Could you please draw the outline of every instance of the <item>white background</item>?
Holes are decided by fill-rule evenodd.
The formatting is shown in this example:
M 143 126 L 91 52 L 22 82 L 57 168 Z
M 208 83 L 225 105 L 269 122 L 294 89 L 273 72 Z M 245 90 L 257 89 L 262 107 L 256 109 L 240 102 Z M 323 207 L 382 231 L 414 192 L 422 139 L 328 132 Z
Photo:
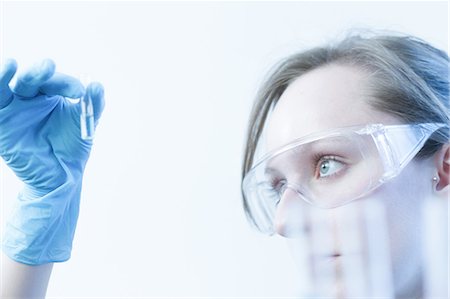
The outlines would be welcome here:
M 88 75 L 105 85 L 107 106 L 97 132 L 95 143 L 85 174 L 81 211 L 71 261 L 55 266 L 48 292 L 49 297 L 186 297 L 271 297 L 296 296 L 297 275 L 283 239 L 260 236 L 248 227 L 241 207 L 240 188 L 240 170 L 246 124 L 252 101 L 259 84 L 272 64 L 289 53 L 322 43 L 352 27 L 364 27 L 405 32 L 423 38 L 438 47 L 448 51 L 448 3 L 442 2 L 173 2 L 27 2 L 8 1 L 2 5 L 1 56 L 16 58 L 22 68 L 47 57 L 55 60 L 58 71 L 76 75 Z M 21 185 L 3 163 L 1 173 L 1 219 L 2 225 Z

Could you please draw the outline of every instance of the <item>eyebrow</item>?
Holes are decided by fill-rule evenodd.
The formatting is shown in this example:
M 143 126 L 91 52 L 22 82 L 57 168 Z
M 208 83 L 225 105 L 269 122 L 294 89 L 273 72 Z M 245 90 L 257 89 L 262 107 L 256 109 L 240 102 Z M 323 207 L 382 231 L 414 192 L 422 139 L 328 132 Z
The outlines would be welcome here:
M 275 168 L 269 167 L 265 169 L 264 174 L 274 174 L 278 175 L 282 174 Z

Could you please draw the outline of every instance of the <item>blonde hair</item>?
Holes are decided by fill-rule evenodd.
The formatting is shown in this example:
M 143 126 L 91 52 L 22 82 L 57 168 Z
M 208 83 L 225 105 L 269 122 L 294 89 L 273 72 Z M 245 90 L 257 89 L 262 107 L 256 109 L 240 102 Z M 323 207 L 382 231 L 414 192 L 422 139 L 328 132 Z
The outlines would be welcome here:
M 349 65 L 360 67 L 371 75 L 370 86 L 373 100 L 368 103 L 375 109 L 395 115 L 406 123 L 423 123 L 430 122 L 443 123 L 449 125 L 450 116 L 449 109 L 449 58 L 447 53 L 434 47 L 422 40 L 411 36 L 377 35 L 366 37 L 359 35 L 351 34 L 337 42 L 307 50 L 288 57 L 275 66 L 261 87 L 256 97 L 250 117 L 242 169 L 242 180 L 251 168 L 254 161 L 256 148 L 262 133 L 269 111 L 273 108 L 288 85 L 300 76 L 316 68 L 333 63 Z M 449 132 L 446 127 L 433 134 L 416 157 L 421 158 L 428 157 L 435 153 L 442 145 L 448 142 Z M 251 220 L 244 195 L 243 195 L 245 211 Z

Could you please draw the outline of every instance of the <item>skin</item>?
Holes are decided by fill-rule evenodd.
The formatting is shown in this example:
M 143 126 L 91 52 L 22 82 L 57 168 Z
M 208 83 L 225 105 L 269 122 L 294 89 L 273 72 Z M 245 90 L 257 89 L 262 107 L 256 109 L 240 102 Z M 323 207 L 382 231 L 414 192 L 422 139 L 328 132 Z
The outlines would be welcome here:
M 1 283 L 0 298 L 4 299 L 15 298 L 13 299 L 30 298 L 45 298 L 47 288 L 53 267 L 53 263 L 50 263 L 38 266 L 31 266 L 22 264 L 14 261 L 2 253 L 1 268 L 2 272 Z
M 368 74 L 356 67 L 335 64 L 331 64 L 311 71 L 303 75 L 290 84 L 280 98 L 269 120 L 267 130 L 267 143 L 268 151 L 277 148 L 295 139 L 317 132 L 348 126 L 377 123 L 381 123 L 385 125 L 402 124 L 401 120 L 388 113 L 376 110 L 369 105 L 371 98 L 367 83 L 370 78 Z M 429 159 L 413 160 L 398 176 L 382 185 L 363 198 L 348 205 L 361 201 L 375 200 L 385 205 L 390 244 L 389 250 L 392 262 L 393 276 L 396 298 L 419 298 L 422 294 L 422 270 L 419 262 L 422 253 L 419 249 L 422 233 L 418 220 L 421 216 L 420 203 L 429 196 L 438 196 L 448 198 L 448 179 L 445 173 L 445 167 L 448 167 L 448 147 L 446 154 L 441 152 Z M 307 205 L 292 194 L 293 190 L 287 189 L 280 201 L 275 218 L 276 233 L 288 237 L 286 228 L 295 213 Z M 441 184 L 438 193 L 431 179 L 435 176 L 439 176 Z M 447 162 L 443 159 L 447 154 Z

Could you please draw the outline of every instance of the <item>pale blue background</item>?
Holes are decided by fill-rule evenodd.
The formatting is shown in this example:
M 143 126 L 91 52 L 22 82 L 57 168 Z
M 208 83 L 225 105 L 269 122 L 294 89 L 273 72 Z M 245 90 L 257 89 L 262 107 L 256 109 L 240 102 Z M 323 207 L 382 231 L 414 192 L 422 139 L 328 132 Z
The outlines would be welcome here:
M 99 126 L 94 148 L 86 171 L 81 210 L 72 258 L 69 262 L 55 266 L 48 293 L 49 297 L 129 297 L 133 296 L 228 297 L 261 296 L 272 297 L 295 296 L 298 282 L 295 269 L 282 239 L 259 236 L 247 226 L 240 202 L 240 170 L 246 124 L 253 97 L 265 73 L 274 62 L 291 52 L 323 42 L 353 26 L 393 30 L 414 34 L 447 51 L 448 43 L 448 4 L 444 2 L 198 2 L 27 2 L 9 1 L 2 4 L 1 21 L 1 57 L 15 57 L 22 67 L 49 56 L 56 61 L 58 70 L 75 75 L 87 75 L 102 82 L 106 89 L 106 110 Z M 1 226 L 20 187 L 14 175 L 2 163 L 1 174 Z

